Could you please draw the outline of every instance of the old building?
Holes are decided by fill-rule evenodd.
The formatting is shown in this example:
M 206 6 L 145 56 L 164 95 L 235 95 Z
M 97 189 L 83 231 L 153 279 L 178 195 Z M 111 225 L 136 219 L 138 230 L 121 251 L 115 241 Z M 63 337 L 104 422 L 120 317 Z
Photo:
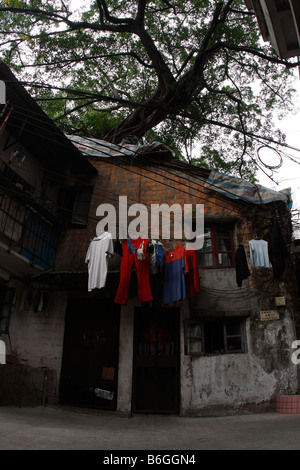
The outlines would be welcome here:
M 0 297 L 1 304 L 0 325 L 0 338 L 5 347 L 6 365 L 0 370 L 1 392 L 1 402 L 26 403 L 26 393 L 31 395 L 29 401 L 36 401 L 36 393 L 40 401 L 40 393 L 45 377 L 43 366 L 46 357 L 46 367 L 59 368 L 59 364 L 55 362 L 57 337 L 56 321 L 62 314 L 58 298 L 54 315 L 49 318 L 41 316 L 50 297 L 49 292 L 42 292 L 39 283 L 35 283 L 35 277 L 41 273 L 53 268 L 60 237 L 68 228 L 83 223 L 79 219 L 81 208 L 87 192 L 91 192 L 91 182 L 96 174 L 96 170 L 54 124 L 20 84 L 5 63 L 0 63 L 0 77 L 2 88 L 1 101 L 0 148 Z M 52 337 L 51 341 L 43 341 L 44 329 Z
M 48 182 L 57 197 L 48 198 L 55 203 L 55 216 L 60 222 L 51 262 L 38 266 L 34 257 L 45 252 L 42 248 L 36 253 L 20 244 L 13 249 L 27 260 L 26 273 L 5 269 L 5 259 L 1 265 L 6 289 L 15 289 L 2 301 L 1 324 L 6 321 L 0 338 L 6 342 L 7 364 L 0 366 L 0 403 L 72 405 L 128 413 L 171 413 L 183 415 L 202 415 L 273 410 L 276 394 L 291 391 L 297 386 L 297 368 L 291 359 L 295 334 L 294 322 L 295 282 L 294 266 L 290 257 L 291 231 L 289 192 L 277 192 L 216 172 L 191 166 L 174 158 L 171 150 L 160 144 L 141 146 L 126 142 L 116 145 L 93 139 L 64 136 L 64 144 L 74 151 L 72 158 L 62 150 L 59 159 L 49 155 L 41 162 L 46 145 L 36 155 L 39 172 L 44 175 L 43 185 L 33 184 L 35 190 L 46 191 Z M 204 211 L 203 247 L 199 250 L 187 250 L 188 234 L 179 230 L 185 225 L 185 214 L 188 209 L 196 226 L 198 209 Z M 6 137 L 13 128 L 11 116 L 3 123 L 1 141 L 1 160 L 8 162 L 12 154 L 5 150 Z M 26 160 L 14 166 L 17 174 L 25 178 L 25 171 L 31 161 L 30 142 L 20 141 L 25 148 Z M 167 218 L 155 218 L 162 204 L 169 208 L 170 234 L 165 233 Z M 127 239 L 127 229 L 140 229 L 140 239 Z M 35 206 L 34 214 L 48 222 L 44 208 Z M 157 256 L 154 239 L 161 243 Z M 104 219 L 110 222 L 103 233 Z M 57 167 L 43 166 L 55 162 Z M 6 250 L 5 256 L 10 256 L 12 250 Z
M 247 7 L 255 13 L 263 39 L 270 42 L 278 55 L 282 58 L 286 58 L 295 57 L 300 55 L 300 6 L 298 0 L 245 0 Z

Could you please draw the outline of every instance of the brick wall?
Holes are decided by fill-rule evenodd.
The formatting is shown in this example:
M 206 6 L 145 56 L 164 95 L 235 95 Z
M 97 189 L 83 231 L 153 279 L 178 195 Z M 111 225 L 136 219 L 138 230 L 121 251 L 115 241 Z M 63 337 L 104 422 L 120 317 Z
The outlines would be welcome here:
M 193 204 L 193 208 L 197 204 L 204 204 L 205 216 L 220 218 L 243 218 L 250 213 L 245 208 L 237 202 L 221 196 L 212 191 L 205 188 L 206 177 L 199 169 L 195 168 L 195 174 L 191 174 L 191 167 L 187 165 L 188 172 L 186 173 L 164 163 L 161 165 L 158 160 L 156 165 L 143 163 L 143 167 L 140 162 L 134 163 L 129 158 L 121 161 L 115 161 L 111 159 L 92 160 L 98 171 L 98 175 L 96 179 L 90 211 L 89 225 L 87 229 L 69 230 L 61 241 L 59 246 L 56 266 L 56 270 L 82 270 L 86 269 L 84 262 L 85 255 L 90 241 L 96 234 L 96 226 L 101 217 L 96 217 L 97 208 L 100 204 L 107 203 L 113 204 L 116 208 L 118 221 L 119 196 L 127 196 L 128 207 L 135 203 L 144 204 L 150 213 L 151 204 Z M 241 225 L 240 234 L 242 238 L 248 235 L 244 221 Z M 175 243 L 164 240 L 165 245 L 171 249 Z

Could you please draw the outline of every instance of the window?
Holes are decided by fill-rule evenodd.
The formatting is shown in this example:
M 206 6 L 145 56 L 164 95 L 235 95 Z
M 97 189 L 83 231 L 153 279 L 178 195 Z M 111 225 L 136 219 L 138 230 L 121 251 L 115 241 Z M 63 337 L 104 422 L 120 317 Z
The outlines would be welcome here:
M 219 318 L 217 319 L 206 319 L 202 321 L 187 321 L 185 325 L 185 354 L 190 355 L 228 354 L 231 353 L 245 353 L 245 344 L 244 319 L 236 318 Z
M 63 216 L 65 220 L 69 221 L 71 228 L 86 228 L 88 224 L 88 219 L 90 206 L 92 195 L 92 186 L 87 186 L 77 187 L 65 187 L 61 189 L 59 193 L 58 204 L 58 209 L 57 211 L 59 215 Z
M 87 227 L 88 223 L 88 219 L 89 213 L 92 194 L 92 187 L 80 187 L 82 188 L 77 188 L 74 200 L 72 219 L 71 218 L 72 227 L 77 228 L 82 228 Z
M 234 257 L 233 229 L 231 228 L 213 226 L 209 226 L 204 228 L 204 243 L 202 249 L 198 251 L 199 268 L 214 267 L 212 268 L 233 267 L 235 262 Z
M 53 266 L 56 250 L 57 241 L 58 237 L 50 225 L 45 222 L 36 214 L 30 211 L 29 212 L 23 234 L 21 255 L 33 262 L 44 269 L 47 269 Z
M 202 324 L 198 322 L 194 321 L 188 321 L 185 325 L 185 354 L 194 355 L 200 355 L 204 353 L 203 344 L 203 333 Z

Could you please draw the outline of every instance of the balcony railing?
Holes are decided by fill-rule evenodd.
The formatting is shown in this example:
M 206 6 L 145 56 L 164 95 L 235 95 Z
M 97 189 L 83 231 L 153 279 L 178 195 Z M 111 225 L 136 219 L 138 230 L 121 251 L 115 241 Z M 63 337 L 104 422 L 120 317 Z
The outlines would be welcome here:
M 58 236 L 52 225 L 46 219 L 23 201 L 8 194 L 4 191 L 0 189 L 0 236 L 2 241 L 8 248 L 8 250 L 13 250 L 27 259 L 34 264 L 39 266 L 44 269 L 53 267 Z

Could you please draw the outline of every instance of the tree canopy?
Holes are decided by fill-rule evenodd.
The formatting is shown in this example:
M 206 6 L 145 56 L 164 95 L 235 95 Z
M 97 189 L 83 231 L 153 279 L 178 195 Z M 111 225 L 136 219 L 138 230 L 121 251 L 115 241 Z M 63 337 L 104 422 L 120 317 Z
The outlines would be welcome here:
M 103 0 L 81 2 L 68 0 L 2 0 L 0 4 L 0 27 L 1 59 L 10 65 L 47 113 L 64 132 L 97 137 L 118 144 L 125 135 L 133 135 L 144 142 L 159 140 L 192 163 L 237 174 L 253 180 L 257 163 L 256 146 L 270 145 L 279 150 L 286 137 L 273 124 L 274 113 L 282 115 L 292 109 L 293 90 L 291 86 L 293 71 L 297 66 L 297 59 L 281 60 L 269 44 L 262 42 L 255 16 L 247 9 L 243 0 Z

